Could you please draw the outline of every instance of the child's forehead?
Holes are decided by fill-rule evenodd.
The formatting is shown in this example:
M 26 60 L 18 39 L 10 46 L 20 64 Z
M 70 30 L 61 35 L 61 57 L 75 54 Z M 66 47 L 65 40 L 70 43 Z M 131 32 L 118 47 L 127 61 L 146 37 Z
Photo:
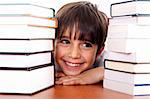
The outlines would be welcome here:
M 93 42 L 94 40 L 93 36 L 94 38 L 94 33 L 93 35 L 94 32 L 90 30 L 92 29 L 86 28 L 81 27 L 81 25 L 80 25 L 76 23 L 77 24 L 69 25 L 71 26 L 67 26 L 61 29 L 63 30 L 61 31 L 59 36 L 60 38 L 65 37 L 76 40 L 87 41 Z
M 72 29 L 65 29 L 67 30 L 62 33 L 62 37 L 66 37 L 75 39 L 79 39 L 80 33 L 80 31 L 76 31 L 75 29 L 70 30 Z

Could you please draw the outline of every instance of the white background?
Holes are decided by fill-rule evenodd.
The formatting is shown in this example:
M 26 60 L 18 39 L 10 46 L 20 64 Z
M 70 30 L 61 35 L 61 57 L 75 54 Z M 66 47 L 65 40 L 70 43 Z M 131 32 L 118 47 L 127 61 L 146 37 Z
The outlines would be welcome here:
M 127 0 L 87 0 L 85 1 L 90 1 L 92 3 L 97 5 L 99 10 L 102 11 L 107 14 L 108 17 L 110 17 L 110 4 L 113 3 L 118 2 L 125 1 Z M 70 2 L 79 1 L 84 1 L 82 0 L 51 0 L 52 2 L 53 3 L 49 4 L 49 7 L 51 7 L 55 9 L 56 11 L 56 13 L 58 9 L 65 4 Z

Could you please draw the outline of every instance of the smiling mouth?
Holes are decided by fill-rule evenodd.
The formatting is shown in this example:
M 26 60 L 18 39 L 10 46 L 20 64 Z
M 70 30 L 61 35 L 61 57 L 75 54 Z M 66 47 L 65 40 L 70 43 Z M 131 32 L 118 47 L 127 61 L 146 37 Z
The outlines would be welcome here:
M 68 66 L 75 67 L 81 66 L 82 63 L 77 63 L 65 62 Z

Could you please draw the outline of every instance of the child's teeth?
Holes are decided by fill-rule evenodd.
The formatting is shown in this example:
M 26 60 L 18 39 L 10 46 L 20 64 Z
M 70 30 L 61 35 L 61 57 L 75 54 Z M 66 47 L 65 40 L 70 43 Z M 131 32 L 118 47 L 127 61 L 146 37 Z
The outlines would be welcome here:
M 72 66 L 79 66 L 81 64 L 77 64 L 66 62 L 67 65 Z

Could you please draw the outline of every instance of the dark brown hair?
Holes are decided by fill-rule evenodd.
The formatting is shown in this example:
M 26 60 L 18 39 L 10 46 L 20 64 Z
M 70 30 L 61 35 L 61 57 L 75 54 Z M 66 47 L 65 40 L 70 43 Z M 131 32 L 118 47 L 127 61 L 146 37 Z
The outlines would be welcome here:
M 56 16 L 58 19 L 58 28 L 56 30 L 56 39 L 61 39 L 62 36 L 64 32 L 68 29 L 69 29 L 70 35 L 72 35 L 72 31 L 75 26 L 75 33 L 79 33 L 79 38 L 75 37 L 75 39 L 83 40 L 87 40 L 94 44 L 98 45 L 98 51 L 102 48 L 103 48 L 105 44 L 104 45 L 107 35 L 108 23 L 108 19 L 106 15 L 102 12 L 97 9 L 97 6 L 92 4 L 92 3 L 86 1 L 83 1 L 79 2 L 75 2 L 69 3 L 61 7 L 58 11 L 56 15 Z

